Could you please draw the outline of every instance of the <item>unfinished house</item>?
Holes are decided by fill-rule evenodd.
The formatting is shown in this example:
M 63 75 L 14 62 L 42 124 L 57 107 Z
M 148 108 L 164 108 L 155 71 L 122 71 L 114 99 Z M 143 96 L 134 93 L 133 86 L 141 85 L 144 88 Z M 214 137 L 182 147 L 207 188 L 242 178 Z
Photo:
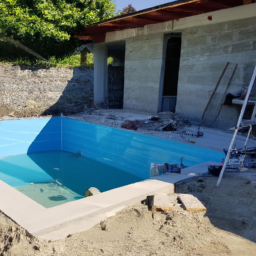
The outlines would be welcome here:
M 152 113 L 167 111 L 175 112 L 184 116 L 195 122 L 199 121 L 209 100 L 212 95 L 212 100 L 207 111 L 203 125 L 222 129 L 226 129 L 236 125 L 244 98 L 238 97 L 244 88 L 248 87 L 255 64 L 256 54 L 256 4 L 254 0 L 183 0 L 173 2 L 125 15 L 115 17 L 84 28 L 77 37 L 81 40 L 92 40 L 94 44 L 95 65 L 94 70 L 94 104 L 108 102 L 109 108 L 121 108 Z M 256 93 L 253 89 L 246 112 L 243 118 L 250 122 L 255 118 L 255 99 Z M 223 105 L 227 93 L 238 96 L 227 105 Z M 113 63 L 108 63 L 108 57 L 112 57 Z M 219 85 L 215 93 L 215 88 L 220 80 Z

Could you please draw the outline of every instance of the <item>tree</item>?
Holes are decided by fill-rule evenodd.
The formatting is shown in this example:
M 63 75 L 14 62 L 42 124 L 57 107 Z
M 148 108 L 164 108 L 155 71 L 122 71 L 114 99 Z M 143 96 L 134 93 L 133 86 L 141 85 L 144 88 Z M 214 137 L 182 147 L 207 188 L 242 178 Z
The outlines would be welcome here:
M 114 15 L 115 5 L 109 0 L 1 0 L 0 5 L 0 35 L 17 40 L 22 44 L 28 47 L 47 58 L 51 56 L 62 57 L 73 52 L 75 48 L 79 45 L 79 41 L 72 36 L 81 29 L 82 29 L 84 25 L 89 25 L 93 23 L 98 22 L 104 19 L 110 18 Z
M 128 4 L 128 6 L 122 9 L 124 10 L 121 11 L 121 15 L 132 13 L 137 11 L 136 10 L 131 4 Z

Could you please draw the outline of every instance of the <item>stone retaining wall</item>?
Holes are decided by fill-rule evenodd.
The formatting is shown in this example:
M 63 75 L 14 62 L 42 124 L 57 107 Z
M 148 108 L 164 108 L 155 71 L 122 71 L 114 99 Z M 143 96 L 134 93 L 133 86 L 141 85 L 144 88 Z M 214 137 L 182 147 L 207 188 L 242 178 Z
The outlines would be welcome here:
M 25 117 L 45 115 L 73 114 L 84 110 L 86 106 L 90 107 L 92 102 L 93 94 L 93 68 L 89 67 L 67 68 L 40 68 L 28 66 L 10 65 L 0 64 L 0 117 L 12 114 L 17 117 Z

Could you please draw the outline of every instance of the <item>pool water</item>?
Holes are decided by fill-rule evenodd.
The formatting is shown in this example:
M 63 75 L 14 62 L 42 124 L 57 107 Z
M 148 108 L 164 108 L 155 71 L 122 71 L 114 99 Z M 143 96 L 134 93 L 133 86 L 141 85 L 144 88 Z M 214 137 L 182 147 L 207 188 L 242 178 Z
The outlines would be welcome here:
M 61 204 L 80 199 L 85 197 L 85 192 L 91 187 L 95 187 L 103 192 L 137 182 L 141 181 L 142 179 L 134 175 L 128 173 L 116 168 L 88 158 L 83 157 L 79 154 L 75 154 L 62 151 L 52 151 L 14 156 L 0 159 L 0 179 L 40 204 L 47 208 L 53 207 Z

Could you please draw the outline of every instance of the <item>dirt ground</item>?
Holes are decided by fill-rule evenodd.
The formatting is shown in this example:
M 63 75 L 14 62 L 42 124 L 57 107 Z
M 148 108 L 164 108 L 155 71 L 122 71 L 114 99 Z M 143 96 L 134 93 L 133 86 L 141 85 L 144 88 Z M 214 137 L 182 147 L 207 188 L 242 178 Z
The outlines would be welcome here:
M 66 239 L 57 241 L 41 241 L 31 235 L 4 215 L 0 213 L 0 255 L 17 256 L 33 255 L 44 256 L 52 255 L 71 256 L 118 255 L 138 255 L 142 256 L 165 255 L 235 255 L 239 256 L 256 255 L 256 192 L 256 184 L 250 184 L 248 180 L 229 178 L 224 178 L 219 188 L 215 188 L 217 179 L 213 177 L 206 178 L 179 184 L 176 189 L 178 193 L 191 193 L 196 195 L 208 209 L 206 214 L 202 213 L 187 212 L 182 207 L 178 206 L 175 211 L 165 213 L 159 212 L 152 213 L 147 206 L 140 203 L 130 206 L 104 222 L 95 226 L 89 230 L 84 232 L 70 235 Z

